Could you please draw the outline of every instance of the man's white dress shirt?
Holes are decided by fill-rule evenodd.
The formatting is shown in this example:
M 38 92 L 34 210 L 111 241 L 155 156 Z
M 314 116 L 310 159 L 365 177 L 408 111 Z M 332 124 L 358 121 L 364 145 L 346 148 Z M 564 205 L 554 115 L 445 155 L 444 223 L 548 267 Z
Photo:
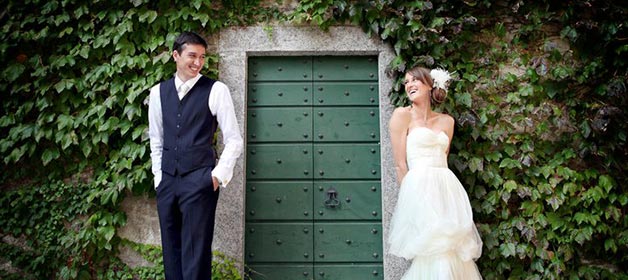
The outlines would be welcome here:
M 224 149 L 218 160 L 217 164 L 212 171 L 212 176 L 216 177 L 223 187 L 226 187 L 232 178 L 235 164 L 243 149 L 243 140 L 240 134 L 240 130 L 236 119 L 233 104 L 228 87 L 220 81 L 216 81 L 213 85 L 210 93 L 208 105 L 211 113 L 216 117 L 222 136 L 224 145 Z M 161 164 L 163 147 L 163 123 L 160 93 L 160 85 L 158 84 L 150 88 L 149 107 L 149 133 L 151 153 L 152 169 L 154 176 L 154 186 L 157 188 L 162 178 Z M 184 83 L 175 73 L 175 78 L 174 83 L 178 93 L 179 100 L 181 100 L 196 83 L 202 75 L 200 74 Z

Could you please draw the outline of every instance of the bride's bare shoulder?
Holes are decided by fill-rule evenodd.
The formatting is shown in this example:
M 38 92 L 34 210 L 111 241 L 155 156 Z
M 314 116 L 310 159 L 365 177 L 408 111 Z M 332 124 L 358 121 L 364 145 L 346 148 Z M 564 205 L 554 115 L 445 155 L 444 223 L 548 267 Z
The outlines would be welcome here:
M 455 122 L 454 118 L 450 115 L 445 113 L 439 113 L 439 114 L 435 123 L 435 125 L 444 131 L 449 132 L 447 131 L 452 131 L 454 126 Z
M 394 110 L 392 114 L 392 118 L 409 118 L 410 116 L 410 107 L 408 106 L 404 107 L 398 107 Z
M 396 127 L 407 126 L 410 121 L 411 117 L 410 111 L 409 107 L 397 107 L 393 112 L 389 122 L 392 127 Z
M 454 118 L 450 115 L 446 113 L 438 113 L 437 120 L 440 122 L 449 122 L 453 123 L 454 122 Z

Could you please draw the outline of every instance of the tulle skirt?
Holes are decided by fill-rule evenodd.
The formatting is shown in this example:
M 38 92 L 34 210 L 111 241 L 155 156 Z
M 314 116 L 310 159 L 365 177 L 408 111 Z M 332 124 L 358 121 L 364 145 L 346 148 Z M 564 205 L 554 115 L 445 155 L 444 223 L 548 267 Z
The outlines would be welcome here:
M 432 280 L 443 279 L 482 279 L 474 261 L 481 256 L 482 242 L 474 223 L 472 212 L 467 194 L 460 182 L 448 168 L 430 167 L 417 167 L 409 171 L 403 180 L 399 192 L 398 199 L 391 223 L 391 229 L 388 240 L 389 250 L 392 254 L 413 261 L 402 279 L 409 280 L 428 279 Z

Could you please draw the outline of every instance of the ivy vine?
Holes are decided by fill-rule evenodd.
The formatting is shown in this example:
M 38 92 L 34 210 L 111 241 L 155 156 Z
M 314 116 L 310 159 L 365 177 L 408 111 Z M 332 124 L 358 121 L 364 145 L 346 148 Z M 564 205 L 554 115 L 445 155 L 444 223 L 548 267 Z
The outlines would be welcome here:
M 117 229 L 126 224 L 126 215 L 120 208 L 120 203 L 126 195 L 145 193 L 154 194 L 147 141 L 147 111 L 145 101 L 149 87 L 174 74 L 174 64 L 169 62 L 171 43 L 180 31 L 191 30 L 209 36 L 225 27 L 265 22 L 280 15 L 276 5 L 260 6 L 258 0 L 218 1 L 155 1 L 143 0 L 115 1 L 37 0 L 15 1 L 9 0 L 0 11 L 0 61 L 5 67 L 1 70 L 0 91 L 3 95 L 0 119 L 0 153 L 1 157 L 0 192 L 0 262 L 9 264 L 10 270 L 0 270 L 0 279 L 156 279 L 164 272 L 158 261 L 155 267 L 132 270 L 117 258 L 118 247 L 126 243 L 117 236 Z M 216 251 L 217 261 L 213 268 L 218 279 L 239 279 L 234 262 Z M 215 77 L 217 73 L 217 54 L 208 56 L 206 75 Z
M 566 1 L 482 0 L 456 1 L 375 1 L 303 0 L 287 15 L 275 3 L 252 0 L 224 1 L 136 1 L 10 0 L 0 14 L 0 60 L 5 66 L 0 77 L 0 92 L 4 93 L 0 118 L 0 150 L 2 170 L 0 177 L 0 260 L 10 261 L 14 271 L 0 270 L 1 279 L 150 279 L 160 277 L 158 249 L 130 243 L 115 234 L 127 221 L 119 206 L 124 196 L 152 191 L 146 130 L 146 108 L 144 102 L 148 88 L 173 73 L 168 45 L 181 30 L 193 30 L 209 36 L 225 27 L 280 21 L 309 22 L 325 30 L 336 24 L 360 25 L 365 32 L 392 45 L 396 56 L 388 70 L 397 79 L 389 97 L 398 107 L 406 103 L 401 85 L 401 73 L 416 64 L 447 69 L 456 73 L 448 101 L 439 108 L 456 117 L 457 123 L 450 159 L 451 166 L 467 188 L 485 246 L 478 264 L 485 279 L 628 279 L 628 183 L 627 108 L 627 21 L 625 5 L 609 0 Z M 131 246 L 154 263 L 156 267 L 131 269 L 114 256 L 121 245 Z M 209 56 L 207 75 L 216 77 L 217 55 Z M 234 264 L 227 259 L 223 275 L 231 275 Z
M 396 55 L 390 66 L 390 73 L 398 78 L 391 93 L 391 101 L 398 106 L 407 104 L 401 85 L 403 71 L 417 64 L 455 71 L 456 80 L 451 87 L 449 101 L 440 108 L 457 118 L 456 135 L 453 142 L 450 163 L 467 188 L 485 246 L 483 255 L 478 263 L 485 279 L 628 279 L 628 256 L 627 177 L 628 171 L 626 138 L 628 131 L 628 116 L 625 111 L 628 45 L 626 7 L 611 1 L 445 1 L 365 1 L 314 0 L 301 2 L 294 19 L 314 23 L 325 29 L 336 24 L 351 23 L 361 25 L 366 32 L 391 44 Z

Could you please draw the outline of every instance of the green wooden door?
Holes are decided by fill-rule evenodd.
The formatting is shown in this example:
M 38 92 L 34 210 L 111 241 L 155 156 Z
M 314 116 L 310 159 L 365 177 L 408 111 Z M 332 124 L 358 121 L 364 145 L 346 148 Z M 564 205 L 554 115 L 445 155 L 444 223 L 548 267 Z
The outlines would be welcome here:
M 247 117 L 245 262 L 252 279 L 286 280 L 299 279 L 329 280 L 334 279 L 383 279 L 382 252 L 381 200 L 377 58 L 370 56 L 316 56 L 312 57 L 251 57 L 248 63 Z

